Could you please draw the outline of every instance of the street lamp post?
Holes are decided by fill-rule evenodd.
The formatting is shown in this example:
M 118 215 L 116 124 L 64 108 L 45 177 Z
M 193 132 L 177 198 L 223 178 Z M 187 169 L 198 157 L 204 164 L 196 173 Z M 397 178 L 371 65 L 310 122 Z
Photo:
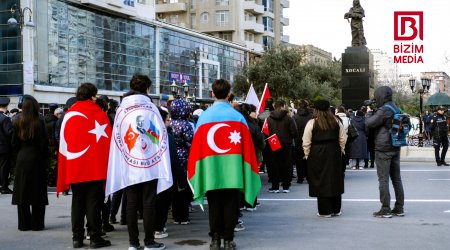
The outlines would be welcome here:
M 189 86 L 186 81 L 185 81 L 182 87 L 183 87 L 184 94 L 185 100 L 187 100 L 189 92 Z
M 176 80 L 173 80 L 171 86 L 170 84 L 170 89 L 172 93 L 172 94 L 174 97 L 175 98 L 177 97 L 178 89 L 178 87 L 175 81 Z
M 419 93 L 419 108 L 420 112 L 419 117 L 419 140 L 418 147 L 423 147 L 423 127 L 422 123 L 423 103 L 423 94 L 428 93 L 431 85 L 431 79 L 427 78 L 421 78 L 421 82 L 422 88 L 420 89 L 419 90 L 416 86 L 416 80 L 413 78 L 409 80 L 409 82 L 410 86 L 413 93 Z M 414 90 L 415 86 L 417 88 Z
M 20 30 L 24 26 L 32 28 L 36 26 L 33 22 L 32 17 L 32 10 L 28 7 L 26 7 L 22 9 L 17 6 L 17 4 L 15 4 L 11 7 L 10 11 L 12 16 L 8 19 L 7 24 L 12 27 L 19 26 Z M 28 9 L 28 21 L 25 22 L 25 14 Z M 18 20 L 14 17 L 17 16 Z

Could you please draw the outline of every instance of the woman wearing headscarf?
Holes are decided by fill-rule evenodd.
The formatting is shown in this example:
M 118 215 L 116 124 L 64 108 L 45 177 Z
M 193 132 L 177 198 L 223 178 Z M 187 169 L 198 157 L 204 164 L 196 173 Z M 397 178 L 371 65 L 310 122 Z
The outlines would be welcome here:
M 187 173 L 187 162 L 194 133 L 193 127 L 189 121 L 188 118 L 191 111 L 191 106 L 185 101 L 181 99 L 174 99 L 170 105 L 170 114 L 171 120 L 170 125 L 172 129 L 177 149 L 177 152 L 181 167 L 184 171 L 185 176 Z M 189 218 L 189 206 L 192 199 L 192 194 L 189 188 L 181 191 L 175 190 L 172 206 L 172 214 L 175 224 L 180 224 L 185 225 L 190 223 Z
M 339 122 L 334 114 L 329 111 L 330 103 L 324 100 L 320 100 L 315 103 L 315 109 L 313 117 L 307 124 L 303 136 L 303 147 L 307 164 L 307 175 L 309 186 L 309 195 L 312 197 L 317 197 L 318 207 L 318 217 L 324 217 L 339 216 L 341 212 L 342 193 L 344 193 L 344 177 L 341 165 L 341 158 L 344 153 L 345 145 L 347 137 L 343 125 Z
M 22 105 L 22 111 L 20 116 L 13 122 L 13 133 L 12 142 L 13 150 L 17 155 L 15 170 L 15 174 L 14 189 L 12 199 L 12 204 L 17 205 L 18 217 L 18 229 L 21 231 L 29 231 L 27 230 L 39 231 L 44 229 L 45 206 L 48 205 L 46 171 L 48 163 L 48 136 L 46 131 L 43 117 L 39 113 L 39 105 L 35 98 L 29 95 L 24 95 Z

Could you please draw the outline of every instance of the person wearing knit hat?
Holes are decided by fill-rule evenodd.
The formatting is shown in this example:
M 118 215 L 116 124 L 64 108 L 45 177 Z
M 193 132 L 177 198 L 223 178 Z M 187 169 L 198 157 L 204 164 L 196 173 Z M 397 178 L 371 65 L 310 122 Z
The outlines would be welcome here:
M 314 103 L 315 111 L 313 118 L 306 125 L 302 139 L 304 153 L 307 160 L 307 178 L 309 185 L 309 195 L 317 198 L 318 209 L 317 216 L 327 218 L 341 215 L 342 194 L 344 193 L 344 177 L 342 167 L 342 156 L 344 153 L 347 135 L 343 126 L 338 120 L 333 113 L 329 112 L 330 103 L 325 100 L 320 100 Z

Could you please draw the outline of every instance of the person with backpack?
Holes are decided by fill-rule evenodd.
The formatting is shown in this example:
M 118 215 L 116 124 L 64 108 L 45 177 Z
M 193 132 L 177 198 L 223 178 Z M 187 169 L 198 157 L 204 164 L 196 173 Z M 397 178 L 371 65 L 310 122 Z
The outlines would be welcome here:
M 389 218 L 393 215 L 400 216 L 404 216 L 404 192 L 400 172 L 400 147 L 393 146 L 391 137 L 392 120 L 395 114 L 387 105 L 398 111 L 399 109 L 392 100 L 392 89 L 387 86 L 383 86 L 376 89 L 374 95 L 378 109 L 374 110 L 369 106 L 367 106 L 366 127 L 368 129 L 373 129 L 374 133 L 375 157 L 375 163 L 377 167 L 377 172 L 379 184 L 380 200 L 382 205 L 380 210 L 373 213 L 373 217 L 384 218 Z M 393 211 L 391 209 L 390 202 L 389 181 L 390 177 L 394 188 L 396 200 Z
M 447 118 L 444 114 L 446 108 L 442 106 L 439 106 L 435 114 L 432 118 L 430 122 L 430 128 L 433 134 L 433 146 L 435 150 L 435 157 L 437 166 L 450 166 L 445 161 L 446 154 L 448 149 L 449 142 L 448 141 L 448 133 L 449 127 L 447 122 Z M 440 148 L 442 144 L 442 149 L 441 154 L 439 154 Z

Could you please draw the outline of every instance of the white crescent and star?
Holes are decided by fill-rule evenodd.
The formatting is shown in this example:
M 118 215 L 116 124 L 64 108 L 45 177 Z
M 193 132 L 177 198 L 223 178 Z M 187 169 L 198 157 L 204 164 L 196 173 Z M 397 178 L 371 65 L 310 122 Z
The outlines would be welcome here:
M 78 158 L 87 152 L 90 147 L 90 145 L 89 145 L 84 149 L 78 152 L 71 152 L 68 150 L 67 143 L 65 139 L 64 134 L 65 127 L 68 121 L 72 118 L 76 116 L 80 116 L 85 118 L 88 119 L 84 114 L 76 111 L 71 111 L 73 112 L 68 112 L 64 117 L 64 119 L 61 126 L 60 141 L 60 153 L 66 157 L 68 161 L 69 160 L 77 159 Z M 96 136 L 97 143 L 102 136 L 108 138 L 108 137 L 105 131 L 107 124 L 101 125 L 96 121 L 95 122 L 95 128 L 87 132 L 97 135 Z
M 207 143 L 208 145 L 211 149 L 212 150 L 217 153 L 222 154 L 229 152 L 231 148 L 226 149 L 222 149 L 217 146 L 214 139 L 215 134 L 217 130 L 223 127 L 230 127 L 230 125 L 222 123 L 218 123 L 220 124 L 216 124 L 211 127 L 207 134 Z M 230 139 L 230 143 L 234 143 L 236 145 L 241 142 L 240 141 L 241 137 L 240 138 L 240 133 L 235 130 L 234 132 L 230 132 L 230 136 L 228 138 Z

